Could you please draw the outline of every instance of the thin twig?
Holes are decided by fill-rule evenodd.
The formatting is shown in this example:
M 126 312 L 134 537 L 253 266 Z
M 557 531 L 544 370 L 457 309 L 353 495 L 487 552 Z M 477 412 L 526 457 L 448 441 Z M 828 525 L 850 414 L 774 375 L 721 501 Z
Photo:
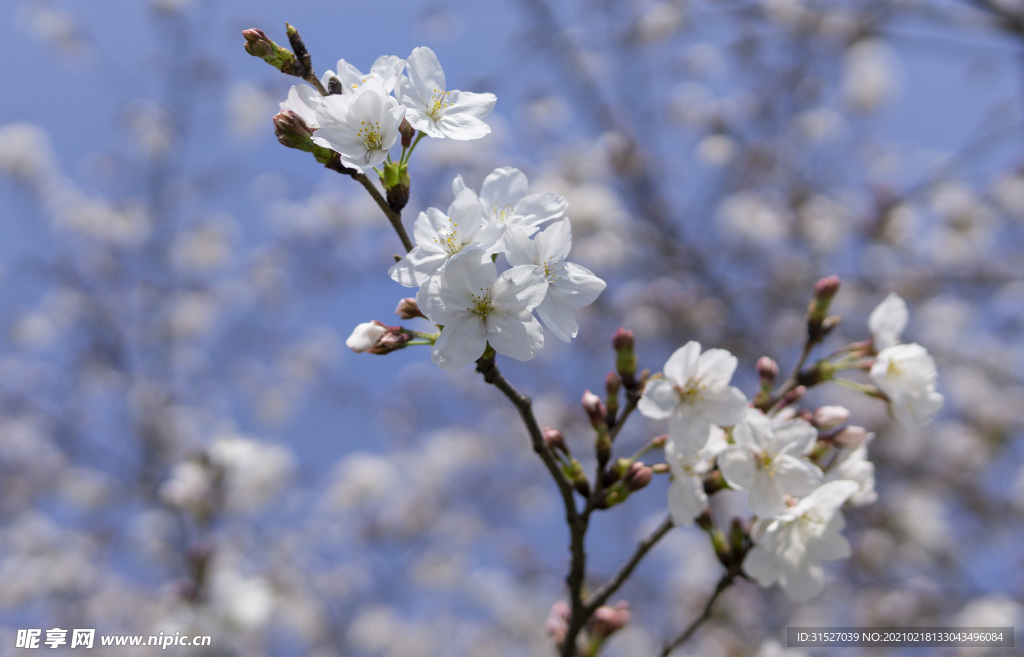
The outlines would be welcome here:
M 341 162 L 340 157 L 336 157 L 326 164 L 325 167 L 348 176 L 358 182 L 366 189 L 388 219 L 407 252 L 411 251 L 414 246 L 402 222 L 402 213 L 393 209 L 368 176 L 356 169 L 344 166 Z
M 718 598 L 733 582 L 739 576 L 740 572 L 737 566 L 723 574 L 717 584 L 715 590 L 705 605 L 702 613 L 686 628 L 663 648 L 660 657 L 666 657 L 676 648 L 690 639 L 700 626 L 710 618 L 712 607 Z
M 586 605 L 586 610 L 590 616 L 613 595 L 625 582 L 642 559 L 674 526 L 671 516 L 667 516 L 663 521 L 652 533 L 639 542 L 631 558 L 624 564 L 616 575 L 607 583 L 595 592 Z

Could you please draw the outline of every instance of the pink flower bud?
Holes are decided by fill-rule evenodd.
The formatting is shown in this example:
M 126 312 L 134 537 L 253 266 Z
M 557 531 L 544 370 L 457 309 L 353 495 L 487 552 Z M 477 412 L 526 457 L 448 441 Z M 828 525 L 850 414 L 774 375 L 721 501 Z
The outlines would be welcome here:
M 822 406 L 815 411 L 813 415 L 813 424 L 821 430 L 829 430 L 849 421 L 851 415 L 849 410 L 841 406 Z
M 814 287 L 814 296 L 816 300 L 823 301 L 830 301 L 838 291 L 840 287 L 840 278 L 836 275 L 832 275 L 818 280 Z
M 854 449 L 858 447 L 868 440 L 871 435 L 865 428 L 858 426 L 847 426 L 839 432 L 833 437 L 833 441 L 836 446 L 842 449 Z
M 639 461 L 631 464 L 623 477 L 623 481 L 630 491 L 637 491 L 647 486 L 651 481 L 653 477 L 653 472 L 652 468 Z
M 418 317 L 425 317 L 418 307 L 418 304 L 415 298 L 409 297 L 411 298 L 405 298 L 400 301 L 394 313 L 399 316 L 400 319 L 406 320 Z
M 570 606 L 564 600 L 559 600 L 553 604 L 546 622 L 546 630 L 555 642 L 559 646 L 565 641 L 571 612 Z
M 766 356 L 762 356 L 757 362 L 756 367 L 762 385 L 771 387 L 778 376 L 779 370 L 777 363 L 772 359 Z
M 623 350 L 633 351 L 634 347 L 634 333 L 621 327 L 617 329 L 613 335 L 613 348 L 617 351 L 625 351 Z
M 563 434 L 557 429 L 547 427 L 543 429 L 543 438 L 548 447 L 553 451 L 557 451 L 561 452 L 567 456 L 571 456 Z
M 627 625 L 631 618 L 628 602 L 618 602 L 614 607 L 605 605 L 598 608 L 592 617 L 588 629 L 589 634 L 596 637 L 606 638 Z
M 592 425 L 595 430 L 601 430 L 606 428 L 606 409 L 600 397 L 586 389 L 582 398 L 582 404 L 590 419 Z

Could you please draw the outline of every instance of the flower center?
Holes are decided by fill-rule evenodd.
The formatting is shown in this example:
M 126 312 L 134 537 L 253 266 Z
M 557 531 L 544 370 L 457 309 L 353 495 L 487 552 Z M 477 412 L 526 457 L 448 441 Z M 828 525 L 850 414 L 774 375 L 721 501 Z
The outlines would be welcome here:
M 450 96 L 450 92 L 441 91 L 435 88 L 432 92 L 430 101 L 427 105 L 430 107 L 429 116 L 436 121 L 452 103 L 448 100 Z
M 493 303 L 490 297 L 490 289 L 480 288 L 480 294 L 470 294 L 471 304 L 467 309 L 467 311 L 478 316 L 483 320 L 486 320 L 488 316 L 494 309 Z
M 499 206 L 496 202 L 492 207 L 491 211 L 493 220 L 499 223 L 506 223 L 507 219 L 512 215 L 514 208 L 513 204 L 506 204 L 503 206 Z
M 554 284 L 562 278 L 561 273 L 564 268 L 561 264 L 552 260 L 543 262 L 545 276 L 549 284 Z
M 447 217 L 450 227 L 447 231 L 439 228 L 437 237 L 434 238 L 434 242 L 440 245 L 450 255 L 454 255 L 460 252 L 464 245 L 461 240 L 458 225 L 451 217 Z
M 357 131 L 357 135 L 363 142 L 367 150 L 365 160 L 368 164 L 370 160 L 370 152 L 382 149 L 383 143 L 381 130 L 379 122 L 374 122 L 368 123 L 365 121 L 361 121 L 361 126 Z
M 679 395 L 681 403 L 690 403 L 702 401 L 707 385 L 697 381 L 689 380 L 685 386 L 676 386 L 676 390 Z

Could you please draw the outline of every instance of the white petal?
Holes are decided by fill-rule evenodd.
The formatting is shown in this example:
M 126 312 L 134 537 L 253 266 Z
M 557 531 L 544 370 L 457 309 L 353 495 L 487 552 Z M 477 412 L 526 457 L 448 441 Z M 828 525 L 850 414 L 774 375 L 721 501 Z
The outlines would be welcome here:
M 549 193 L 527 195 L 515 204 L 512 223 L 529 227 L 539 226 L 548 221 L 560 219 L 564 216 L 568 206 L 566 199 L 560 195 Z
M 706 509 L 708 502 L 702 480 L 698 477 L 675 478 L 669 486 L 668 495 L 668 507 L 674 523 L 678 526 L 690 525 Z
M 707 385 L 728 385 L 737 366 L 737 358 L 725 349 L 709 349 L 700 356 L 699 360 L 697 378 Z
M 562 263 L 562 276 L 552 283 L 564 295 L 571 298 L 573 307 L 579 308 L 592 304 L 606 287 L 606 283 L 586 268 L 574 263 Z
M 690 341 L 671 355 L 663 369 L 665 376 L 679 385 L 686 385 L 688 381 L 696 375 L 700 356 L 701 346 L 697 341 Z
M 545 297 L 547 290 L 547 282 L 544 276 L 543 268 L 535 265 L 520 265 L 508 270 L 501 275 L 492 287 L 492 299 L 495 309 L 500 312 L 514 314 L 524 310 L 529 311 L 534 309 Z
M 782 583 L 784 589 L 789 597 L 796 602 L 805 602 L 819 595 L 824 589 L 825 584 L 823 567 L 817 563 L 809 563 L 804 567 L 787 572 Z
M 422 285 L 442 267 L 448 258 L 447 253 L 438 250 L 430 246 L 417 246 L 398 262 L 390 268 L 388 272 L 392 279 L 404 286 L 411 287 L 417 287 Z
M 757 465 L 754 455 L 748 451 L 738 446 L 731 446 L 718 455 L 717 462 L 723 476 L 727 483 L 733 488 L 742 489 L 748 488 L 753 480 L 757 471 Z
M 751 512 L 760 517 L 771 517 L 783 513 L 786 509 L 785 498 L 772 479 L 765 472 L 758 470 L 753 477 L 748 488 L 748 501 Z
M 444 72 L 434 51 L 428 47 L 417 47 L 412 52 L 406 62 L 408 77 L 420 100 L 425 104 L 429 102 L 434 91 L 443 92 L 447 89 Z M 403 86 L 403 97 L 406 90 Z
M 748 407 L 746 398 L 738 388 L 732 387 L 726 387 L 716 390 L 710 390 L 705 392 L 702 399 L 695 404 L 699 406 L 699 412 L 709 423 L 721 426 L 729 426 L 735 424 L 743 419 L 745 411 Z
M 474 361 L 482 355 L 486 347 L 487 339 L 484 323 L 478 316 L 467 313 L 450 321 L 443 329 L 434 346 L 432 353 L 432 361 L 442 369 L 449 370 L 458 369 Z
M 570 342 L 578 333 L 579 327 L 576 317 L 576 312 L 570 300 L 561 295 L 557 289 L 549 287 L 547 294 L 536 309 L 538 317 L 548 329 L 564 342 Z
M 680 402 L 680 398 L 674 383 L 666 379 L 651 379 L 646 383 L 641 398 L 638 403 L 637 409 L 645 416 L 654 419 L 665 419 L 669 417 Z
M 506 228 L 504 235 L 504 249 L 506 258 L 511 266 L 524 265 L 540 265 L 542 260 L 538 257 L 537 248 L 537 243 L 529 237 L 527 230 L 519 226 L 511 225 Z
M 829 533 L 824 536 L 812 540 L 807 543 L 808 555 L 814 559 L 821 560 L 835 560 L 848 558 L 851 554 L 851 548 L 847 539 L 838 533 Z
M 458 140 L 471 140 L 483 137 L 491 133 L 491 128 L 481 119 L 491 113 L 497 98 L 492 94 L 476 94 L 468 92 L 452 91 L 450 98 L 451 104 L 438 119 L 438 125 L 446 137 Z
M 742 565 L 743 571 L 758 581 L 760 585 L 768 587 L 779 580 L 783 573 L 773 553 L 759 545 L 755 545 L 746 556 Z
M 877 307 L 873 310 L 868 320 L 868 325 L 873 337 L 873 343 L 877 352 L 898 343 L 899 338 L 909 321 L 909 313 L 905 301 L 895 293 L 890 293 L 888 297 Z
M 475 249 L 465 249 L 461 252 L 449 259 L 443 274 L 444 284 L 442 288 L 442 295 L 446 297 L 450 294 L 452 298 L 467 301 L 475 296 L 479 297 L 491 289 L 498 277 L 495 265 L 489 259 L 481 260 L 481 253 Z
M 694 455 L 706 445 L 708 439 L 710 424 L 705 421 L 686 404 L 682 404 L 677 406 L 669 419 L 669 436 L 686 455 Z
M 527 177 L 519 169 L 512 167 L 500 167 L 491 172 L 483 181 L 480 191 L 480 198 L 485 210 L 490 213 L 493 205 L 503 207 L 507 205 L 513 206 L 526 194 L 528 187 Z
M 797 418 L 773 423 L 772 430 L 774 436 L 773 445 L 776 452 L 784 452 L 796 455 L 808 453 L 817 442 L 818 432 L 811 424 L 803 420 Z
M 783 455 L 773 460 L 775 484 L 779 489 L 787 494 L 799 497 L 810 493 L 821 484 L 823 477 L 822 471 L 815 465 L 803 459 L 788 455 Z
M 538 321 L 528 312 L 518 316 L 502 315 L 490 315 L 487 319 L 487 339 L 496 352 L 521 361 L 531 360 L 543 346 L 543 331 Z
M 572 246 L 572 235 L 570 222 L 567 218 L 550 225 L 535 237 L 539 244 L 538 253 L 544 261 L 562 262 L 568 257 Z

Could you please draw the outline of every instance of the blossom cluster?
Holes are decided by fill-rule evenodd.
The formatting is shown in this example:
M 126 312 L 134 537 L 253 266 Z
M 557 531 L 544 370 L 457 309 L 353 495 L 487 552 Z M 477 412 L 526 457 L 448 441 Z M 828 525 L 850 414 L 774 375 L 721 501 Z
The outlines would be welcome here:
M 867 445 L 874 436 L 860 427 L 846 426 L 851 413 L 838 406 L 824 406 L 813 413 L 798 410 L 784 399 L 765 408 L 749 405 L 742 391 L 730 384 L 738 359 L 723 349 L 702 350 L 699 343 L 691 341 L 673 353 L 663 368 L 663 376 L 647 382 L 637 409 L 649 418 L 667 420 L 669 428 L 665 451 L 672 479 L 668 495 L 668 507 L 676 524 L 690 525 L 708 509 L 707 477 L 715 470 L 729 488 L 748 491 L 748 506 L 755 519 L 749 531 L 753 545 L 743 561 L 743 571 L 766 587 L 777 581 L 794 600 L 803 601 L 815 597 L 824 589 L 823 561 L 849 557 L 850 545 L 840 532 L 844 525 L 842 505 L 868 505 L 875 500 L 873 464 L 867 459 Z M 872 347 L 854 346 L 851 356 L 835 366 L 865 369 L 890 402 L 893 416 L 912 429 L 925 425 L 941 408 L 943 397 L 935 391 L 936 365 L 921 345 L 900 345 L 896 343 L 908 320 L 905 302 L 893 293 L 870 315 L 869 326 L 873 335 Z
M 345 166 L 364 170 L 377 166 L 389 158 L 389 151 L 398 139 L 403 119 L 414 129 L 432 137 L 465 140 L 477 139 L 490 133 L 490 128 L 483 120 L 493 109 L 497 99 L 493 94 L 447 90 L 444 72 L 434 52 L 429 47 L 416 47 L 406 60 L 392 55 L 379 57 L 366 75 L 342 58 L 337 65 L 337 72 L 327 71 L 320 80 L 324 87 L 338 91 L 325 96 L 309 85 L 301 84 L 291 88 L 285 101 L 280 104 L 281 110 L 294 112 L 310 131 L 314 144 L 338 152 Z
M 402 285 L 419 288 L 416 299 L 420 312 L 442 328 L 433 345 L 432 360 L 443 369 L 457 369 L 479 358 L 489 345 L 498 353 L 523 361 L 533 358 L 545 343 L 541 323 L 559 339 L 568 342 L 577 335 L 576 309 L 591 304 L 603 290 L 606 283 L 584 267 L 567 260 L 573 242 L 565 198 L 554 194 L 527 194 L 528 180 L 520 170 L 503 166 L 486 177 L 478 193 L 467 187 L 460 175 L 453 182 L 454 201 L 445 212 L 433 207 L 420 213 L 414 225 L 415 247 L 389 270 L 391 277 Z M 499 275 L 497 265 L 499 254 L 508 268 Z

